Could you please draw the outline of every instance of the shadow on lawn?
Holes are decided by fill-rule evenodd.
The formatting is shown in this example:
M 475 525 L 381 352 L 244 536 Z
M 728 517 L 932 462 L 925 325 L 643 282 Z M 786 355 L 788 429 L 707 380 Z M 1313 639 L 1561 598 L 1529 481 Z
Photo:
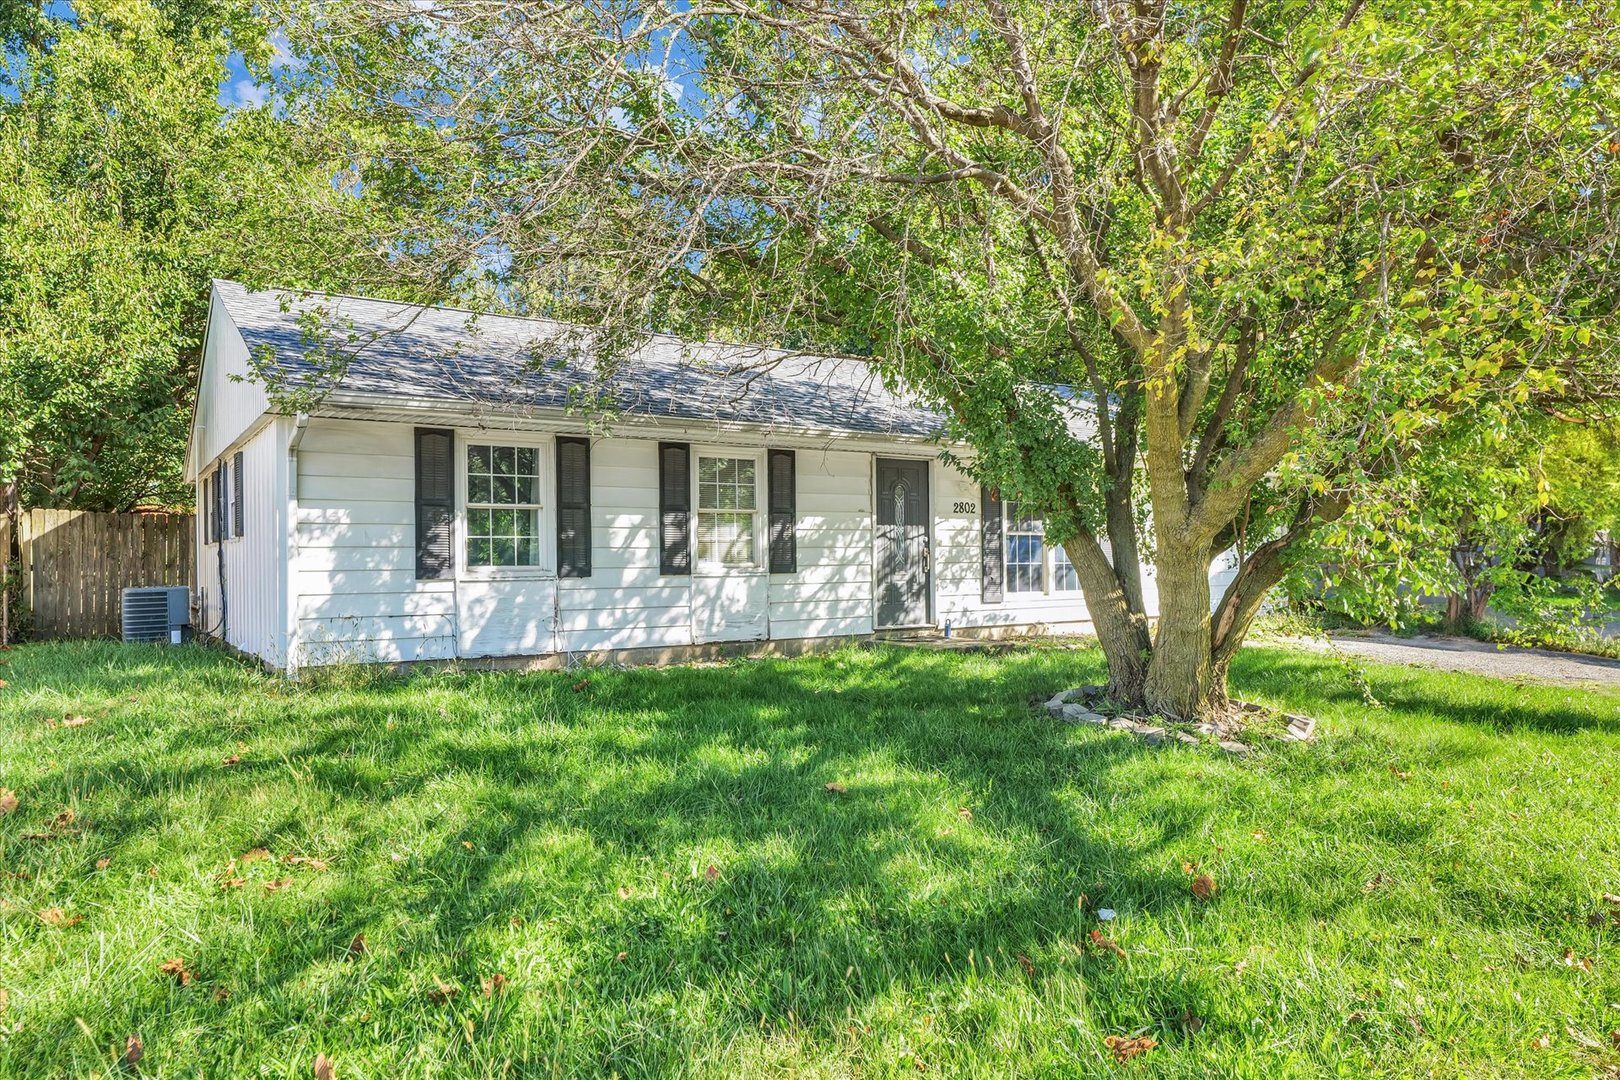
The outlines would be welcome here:
M 180 675 L 218 694 L 218 707 L 182 721 L 148 720 L 150 752 L 134 754 L 123 740 L 71 777 L 79 791 L 120 790 L 118 810 L 95 821 L 94 843 L 109 850 L 160 833 L 167 796 L 203 791 L 211 813 L 258 815 L 249 843 L 282 854 L 307 850 L 323 823 L 241 803 L 254 790 L 329 793 L 349 840 L 321 884 L 278 895 L 254 921 L 288 929 L 278 952 L 236 960 L 238 922 L 202 922 L 195 954 L 220 965 L 185 992 L 157 982 L 128 990 L 125 1000 L 143 1015 L 162 1015 L 173 993 L 207 995 L 216 982 L 232 984 L 220 1015 L 263 1016 L 343 960 L 348 941 L 363 931 L 378 948 L 365 960 L 388 984 L 390 1029 L 458 1014 L 426 1000 L 436 976 L 462 987 L 461 1012 L 504 1007 L 478 998 L 478 985 L 513 947 L 551 950 L 544 963 L 568 977 L 547 990 L 584 1001 L 569 1032 L 603 1067 L 635 1072 L 677 1065 L 681 1046 L 672 1004 L 688 993 L 703 997 L 706 1023 L 739 1033 L 792 1018 L 815 1031 L 841 1033 L 848 1012 L 899 988 L 945 990 L 984 975 L 964 968 L 969 949 L 1010 971 L 1027 954 L 1042 980 L 1062 956 L 1083 964 L 1075 947 L 1096 923 L 1077 909 L 1077 900 L 1187 920 L 1199 917 L 1172 851 L 1200 846 L 1211 808 L 1186 799 L 1186 771 L 1154 762 L 1207 761 L 1238 801 L 1248 779 L 1216 756 L 1056 725 L 1030 703 L 1101 674 L 1097 653 L 1011 653 L 989 660 L 892 649 L 818 660 L 633 671 L 580 674 L 432 675 L 373 682 L 351 693 L 288 689 L 213 658 L 188 659 Z M 1353 712 L 1361 698 L 1329 662 L 1269 652 L 1242 657 L 1235 677 L 1242 691 Z M 1482 703 L 1427 697 L 1421 681 L 1374 679 L 1379 696 L 1463 724 L 1570 732 L 1594 723 L 1574 711 L 1530 705 L 1510 722 Z M 1217 976 L 1133 974 L 1171 1039 L 1182 1008 L 1206 1017 L 1219 1011 Z M 62 694 L 136 694 L 167 673 L 138 657 L 124 673 L 105 664 L 56 680 Z M 1358 770 L 1393 752 L 1379 736 L 1362 731 L 1321 748 Z M 1124 835 L 1101 817 L 1126 788 L 1147 828 Z M 401 823 L 428 817 L 425 845 L 393 863 Z M 242 736 L 275 752 L 226 770 L 216 763 Z M 285 698 L 266 719 L 244 719 L 232 703 L 250 694 Z M 1391 804 L 1376 828 L 1429 828 L 1432 821 Z M 596 1029 L 605 1000 L 639 1036 Z M 1354 883 L 1337 901 L 1317 898 L 1309 916 L 1365 900 Z M 72 1031 L 67 1013 L 32 1034 L 42 1040 Z M 41 799 L 70 797 L 70 783 L 60 771 Z
M 353 934 L 393 935 L 397 954 L 366 961 L 397 967 L 399 982 L 442 976 L 476 997 L 478 978 L 500 968 L 491 928 L 552 923 L 567 945 L 580 994 L 613 997 L 649 1018 L 685 990 L 716 991 L 716 1023 L 756 1030 L 764 1018 L 841 1031 L 848 1009 L 900 985 L 949 984 L 969 977 L 968 951 L 1012 970 L 1020 953 L 1054 963 L 1095 925 L 1076 902 L 1166 911 L 1191 905 L 1184 878 L 1162 849 L 1198 827 L 1198 814 L 1167 814 L 1156 835 L 1113 840 L 1072 799 L 1106 792 L 1151 749 L 1133 739 L 1060 727 L 1029 703 L 1095 674 L 1095 653 L 1055 662 L 1030 653 L 982 664 L 895 649 L 849 661 L 833 680 L 824 665 L 786 662 L 594 674 L 584 693 L 570 690 L 577 674 L 431 676 L 378 684 L 357 695 L 298 694 L 256 741 L 279 744 L 280 761 L 219 768 L 239 725 L 228 713 L 183 726 L 156 725 L 157 752 L 100 759 L 74 779 L 85 790 L 122 788 L 119 812 L 96 821 L 96 844 L 112 848 L 160 828 L 156 799 L 199 788 L 223 803 L 254 787 L 287 783 L 291 762 L 319 787 L 367 805 L 348 846 L 318 889 L 282 895 L 266 917 L 303 930 L 278 954 L 255 959 L 251 981 L 237 973 L 225 1009 L 264 1010 L 264 999 L 339 960 Z M 389 838 L 399 819 L 419 815 L 445 777 L 473 778 L 474 803 L 405 862 L 389 866 Z M 262 818 L 253 841 L 281 855 L 303 849 L 317 824 L 286 813 Z M 1202 1007 L 1196 984 L 1178 980 L 1161 988 L 1167 1018 Z M 230 957 L 229 931 L 204 925 L 197 956 Z M 617 1068 L 648 1046 L 623 1047 L 602 1035 L 600 1062 Z M 536 878 L 540 852 L 566 866 L 558 882 Z M 159 1012 L 171 988 L 156 986 L 130 1004 Z M 136 695 L 149 667 L 111 682 Z M 111 672 L 85 672 L 83 691 L 104 690 Z M 443 685 L 448 705 L 423 704 L 422 691 Z M 625 730 L 603 726 L 603 712 L 628 719 Z M 430 1010 L 419 992 L 400 1008 Z M 644 867 L 643 880 L 625 881 L 626 868 Z
M 1590 730 L 1620 734 L 1620 710 L 1606 718 L 1595 717 L 1592 712 L 1543 702 L 1561 691 L 1566 698 L 1590 694 L 1594 688 L 1582 685 L 1532 684 L 1459 673 L 1429 672 L 1380 665 L 1368 672 L 1368 681 L 1376 697 L 1389 709 L 1430 715 L 1451 723 L 1503 733 L 1519 729 L 1555 734 L 1574 734 Z M 1234 692 L 1257 692 L 1309 712 L 1309 704 L 1316 701 L 1345 711 L 1370 710 L 1358 689 L 1346 677 L 1322 677 L 1335 666 L 1328 658 L 1315 659 L 1282 650 L 1268 649 L 1241 653 L 1233 671 Z M 1520 697 L 1508 711 L 1480 687 L 1489 684 L 1497 695 L 1509 691 Z M 1450 680 L 1452 688 L 1443 696 L 1437 692 L 1436 679 Z

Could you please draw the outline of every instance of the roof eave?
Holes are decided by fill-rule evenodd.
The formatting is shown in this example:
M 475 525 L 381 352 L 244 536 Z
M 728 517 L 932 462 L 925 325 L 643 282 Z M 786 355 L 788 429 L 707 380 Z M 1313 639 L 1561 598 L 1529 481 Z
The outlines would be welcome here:
M 547 406 L 527 406 L 354 391 L 336 390 L 328 392 L 317 405 L 311 406 L 309 415 L 357 419 L 383 419 L 375 414 L 389 414 L 388 419 L 419 417 L 454 426 L 470 422 L 480 425 L 487 421 L 532 422 L 538 427 L 588 427 L 590 418 L 566 408 Z M 855 441 L 922 446 L 948 445 L 942 434 L 919 434 L 911 432 L 881 432 L 789 424 L 762 424 L 737 421 L 702 420 L 630 414 L 617 417 L 610 425 L 617 436 L 650 438 L 673 433 L 783 437 L 828 441 Z

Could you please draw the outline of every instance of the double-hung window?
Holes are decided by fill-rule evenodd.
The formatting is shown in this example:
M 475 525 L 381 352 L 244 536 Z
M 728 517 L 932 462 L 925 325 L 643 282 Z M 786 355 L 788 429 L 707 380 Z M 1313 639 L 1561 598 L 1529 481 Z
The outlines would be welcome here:
M 1045 591 L 1045 557 L 1044 522 L 1040 515 L 1027 510 L 1022 504 L 1010 502 L 1005 504 L 1006 516 L 1006 574 L 1007 588 L 1009 592 L 1038 593 Z
M 540 560 L 540 520 L 541 498 L 538 448 L 531 446 L 468 444 L 466 450 L 466 563 L 469 568 L 507 568 L 539 566 Z
M 1052 578 L 1052 592 L 1076 592 L 1080 590 L 1077 570 L 1072 563 L 1063 545 L 1051 545 L 1053 571 Z
M 1050 593 L 1079 591 L 1078 575 L 1063 546 L 1045 542 L 1043 515 L 1015 502 L 1005 504 L 1006 588 L 1011 593 Z
M 746 568 L 758 565 L 756 547 L 758 504 L 756 459 L 751 457 L 708 456 L 700 453 L 698 457 L 696 522 L 698 563 L 731 568 Z

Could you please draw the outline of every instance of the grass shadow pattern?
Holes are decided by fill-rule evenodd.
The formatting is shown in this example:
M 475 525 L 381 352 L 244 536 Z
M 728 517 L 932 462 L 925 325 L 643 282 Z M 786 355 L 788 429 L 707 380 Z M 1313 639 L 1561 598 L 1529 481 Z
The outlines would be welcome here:
M 1595 1052 L 1558 1031 L 1598 1032 L 1620 991 L 1607 959 L 1620 930 L 1587 926 L 1594 897 L 1620 887 L 1620 844 L 1612 827 L 1620 696 L 1371 667 L 1378 710 L 1327 659 L 1274 649 L 1245 652 L 1233 676 L 1242 694 L 1322 718 L 1319 745 L 1270 749 L 1247 760 L 1054 724 L 1032 703 L 1102 674 L 1097 652 L 1035 648 L 990 656 L 891 648 L 677 669 L 519 675 L 442 673 L 292 687 L 208 652 L 87 645 L 32 646 L 9 653 L 12 685 L 0 701 L 0 746 L 20 808 L 0 821 L 1 1073 L 108 1071 L 130 1032 L 142 1035 L 152 1073 L 304 1075 L 317 1050 L 335 1057 L 345 1076 L 1128 1075 L 1102 1044 L 1106 1034 L 1153 1034 L 1154 1076 L 1386 1074 L 1590 1075 Z M 1191 872 L 1213 872 L 1221 888 L 1209 904 L 1192 897 Z M 186 958 L 188 985 L 157 970 L 170 957 Z M 1118 942 L 1125 957 L 1091 941 L 1092 930 Z

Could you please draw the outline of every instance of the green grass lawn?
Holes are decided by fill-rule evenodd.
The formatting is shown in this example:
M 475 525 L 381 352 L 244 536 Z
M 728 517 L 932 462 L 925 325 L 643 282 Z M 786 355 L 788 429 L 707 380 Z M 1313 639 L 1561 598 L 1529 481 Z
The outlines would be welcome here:
M 987 657 L 890 649 L 696 668 L 532 675 L 436 674 L 291 686 L 203 649 L 35 645 L 0 654 L 0 783 L 19 799 L 0 825 L 0 1076 L 112 1076 L 132 1032 L 144 1041 L 144 1076 L 308 1076 L 318 1051 L 335 1060 L 338 1076 L 1534 1076 L 1620 1075 L 1620 919 L 1591 924 L 1605 893 L 1620 892 L 1620 695 L 1369 666 L 1374 709 L 1338 662 L 1281 649 L 1247 650 L 1233 675 L 1237 692 L 1321 718 L 1321 742 L 1231 759 L 1212 749 L 1153 748 L 1118 733 L 1059 726 L 1030 703 L 1102 674 L 1095 650 L 1037 649 Z M 1159 1046 L 1117 1065 L 1104 1038 L 1143 1034 Z M 1212 901 L 1195 899 L 1186 863 L 1218 881 Z M 190 981 L 159 969 L 179 957 Z M 1088 940 L 1099 928 L 1124 954 Z

